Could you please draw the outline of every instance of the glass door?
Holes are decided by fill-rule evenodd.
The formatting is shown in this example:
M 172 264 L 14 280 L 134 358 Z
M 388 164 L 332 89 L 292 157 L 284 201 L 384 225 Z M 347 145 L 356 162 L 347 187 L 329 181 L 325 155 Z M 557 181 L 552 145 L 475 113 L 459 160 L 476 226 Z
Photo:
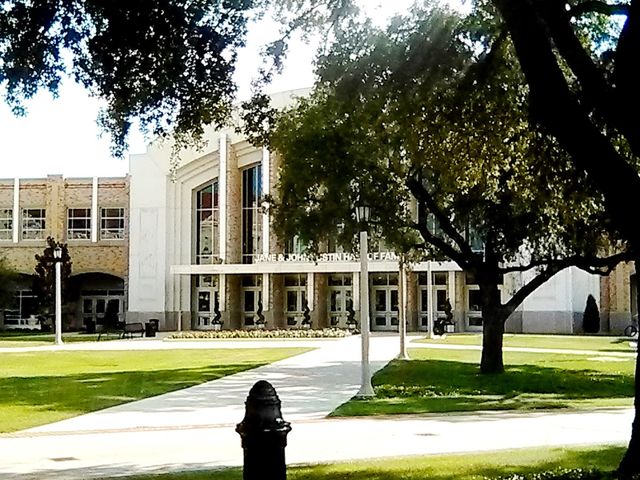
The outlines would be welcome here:
M 385 286 L 387 287 L 374 286 L 372 289 L 372 329 L 382 331 L 397 330 L 398 324 L 398 291 L 396 286 Z
M 212 320 L 215 316 L 215 308 L 216 302 L 219 306 L 219 295 L 217 289 L 212 287 L 199 287 L 197 293 L 197 313 L 196 328 L 201 329 L 206 329 L 211 328 Z

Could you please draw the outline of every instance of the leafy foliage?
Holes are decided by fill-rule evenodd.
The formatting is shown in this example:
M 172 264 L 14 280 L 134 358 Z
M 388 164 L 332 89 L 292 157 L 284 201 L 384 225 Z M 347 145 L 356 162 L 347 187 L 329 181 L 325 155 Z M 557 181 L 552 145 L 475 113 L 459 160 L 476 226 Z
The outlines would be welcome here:
M 0 310 L 7 308 L 14 294 L 14 284 L 18 277 L 18 273 L 10 266 L 4 256 L 0 256 Z
M 41 308 L 44 313 L 53 310 L 55 291 L 55 263 L 54 250 L 58 247 L 62 249 L 61 266 L 62 301 L 65 302 L 69 296 L 70 292 L 67 286 L 69 277 L 71 276 L 72 266 L 71 258 L 69 254 L 67 244 L 56 241 L 53 237 L 47 237 L 47 246 L 41 255 L 35 254 L 36 263 L 33 290 L 36 295 Z
M 94 95 L 104 99 L 107 105 L 99 118 L 100 125 L 112 135 L 114 155 L 122 156 L 126 147 L 127 133 L 134 119 L 138 119 L 144 131 L 161 136 L 173 131 L 178 140 L 201 136 L 203 125 L 222 122 L 226 118 L 235 89 L 232 79 L 237 47 L 243 46 L 249 10 L 261 2 L 250 0 L 151 0 L 129 1 L 79 0 L 51 1 L 1 0 L 0 8 L 0 84 L 6 87 L 6 100 L 16 113 L 24 113 L 24 100 L 30 98 L 41 88 L 56 94 L 62 77 L 67 72 Z
M 501 324 L 532 291 L 557 272 L 573 264 L 592 271 L 607 271 L 624 257 L 620 255 L 601 260 L 597 255 L 608 250 L 612 242 L 624 250 L 603 220 L 603 204 L 586 175 L 576 168 L 557 143 L 529 125 L 527 114 L 527 89 L 523 87 L 510 43 L 503 36 L 490 44 L 481 43 L 480 27 L 472 19 L 462 19 L 444 9 L 426 9 L 392 23 L 386 32 L 355 23 L 338 37 L 332 49 L 318 61 L 320 81 L 311 95 L 277 117 L 269 145 L 283 156 L 278 198 L 273 199 L 275 225 L 284 240 L 298 234 L 313 252 L 326 248 L 333 237 L 351 249 L 359 227 L 353 217 L 354 204 L 370 204 L 375 223 L 374 236 L 399 253 L 414 252 L 413 258 L 449 258 L 474 275 L 480 286 L 484 324 Z M 510 299 L 502 305 L 498 289 L 503 273 L 527 272 L 528 278 L 515 288 Z M 496 349 L 503 326 L 494 331 Z

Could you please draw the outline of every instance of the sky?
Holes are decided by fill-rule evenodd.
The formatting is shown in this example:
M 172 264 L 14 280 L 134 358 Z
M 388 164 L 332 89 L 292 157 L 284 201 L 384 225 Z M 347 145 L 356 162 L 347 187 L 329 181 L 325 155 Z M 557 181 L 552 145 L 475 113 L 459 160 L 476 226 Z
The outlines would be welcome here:
M 105 135 L 101 136 L 96 120 L 100 105 L 100 100 L 88 96 L 86 91 L 69 79 L 62 82 L 58 98 L 53 99 L 49 92 L 42 91 L 26 103 L 28 114 L 24 117 L 15 117 L 5 103 L 0 101 L 0 178 L 31 178 L 44 177 L 49 174 L 61 174 L 67 177 L 122 176 L 128 172 L 128 157 L 117 159 L 111 156 L 109 150 L 109 138 Z M 313 86 L 314 80 L 312 66 L 314 48 L 297 39 L 291 45 L 283 73 L 275 78 L 268 90 L 269 93 Z M 274 36 L 276 32 L 272 23 L 268 22 L 258 26 L 250 26 L 246 47 L 239 54 L 235 80 L 238 85 L 240 98 L 246 98 L 250 91 L 250 84 L 259 63 L 259 47 Z M 360 0 L 364 10 L 380 24 L 397 12 L 407 11 L 414 0 Z M 129 154 L 145 152 L 145 140 L 137 130 L 130 135 L 129 142 L 130 147 Z

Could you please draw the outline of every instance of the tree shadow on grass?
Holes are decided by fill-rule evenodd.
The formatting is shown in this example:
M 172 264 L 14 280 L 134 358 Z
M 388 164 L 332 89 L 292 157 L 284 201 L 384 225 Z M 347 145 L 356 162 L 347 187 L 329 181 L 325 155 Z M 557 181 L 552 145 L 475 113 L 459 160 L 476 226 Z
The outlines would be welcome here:
M 433 480 L 458 479 L 495 479 L 514 474 L 529 475 L 537 472 L 552 471 L 562 468 L 599 469 L 605 473 L 605 479 L 608 473 L 615 469 L 624 451 L 623 447 L 601 447 L 597 449 L 566 450 L 556 449 L 552 450 L 553 458 L 549 460 L 527 460 L 526 454 L 535 454 L 535 450 L 529 449 L 523 451 L 525 458 L 513 460 L 513 454 L 519 451 L 510 451 L 505 461 L 503 452 L 487 452 L 479 455 L 467 454 L 434 457 L 435 461 L 431 462 L 429 457 L 424 457 L 415 463 L 410 460 L 404 461 L 396 459 L 389 461 L 382 460 L 373 462 L 365 468 L 355 467 L 350 471 L 331 465 L 319 465 L 304 467 L 290 468 L 288 477 L 292 480 L 314 480 L 337 479 L 362 480 L 414 480 L 429 479 Z M 211 480 L 218 480 L 214 475 Z
M 257 362 L 252 363 L 217 365 L 195 368 L 168 369 L 151 371 L 133 371 L 101 372 L 52 376 L 12 377 L 0 378 L 0 413 L 3 408 L 23 409 L 27 412 L 23 421 L 8 428 L 0 423 L 0 432 L 13 431 L 46 423 L 47 412 L 56 412 L 52 419 L 57 420 L 161 394 L 186 388 L 267 364 Z M 28 417 L 42 415 L 41 421 L 34 420 Z M 29 412 L 37 414 L 29 416 Z
M 481 375 L 476 364 L 462 362 L 431 360 L 394 361 L 375 375 L 373 380 L 377 395 L 375 399 L 363 401 L 351 401 L 333 412 L 337 415 L 359 415 L 442 412 L 511 409 L 566 408 L 573 401 L 587 401 L 593 399 L 617 399 L 633 397 L 633 376 L 593 369 L 575 370 L 524 364 L 509 366 L 503 374 Z

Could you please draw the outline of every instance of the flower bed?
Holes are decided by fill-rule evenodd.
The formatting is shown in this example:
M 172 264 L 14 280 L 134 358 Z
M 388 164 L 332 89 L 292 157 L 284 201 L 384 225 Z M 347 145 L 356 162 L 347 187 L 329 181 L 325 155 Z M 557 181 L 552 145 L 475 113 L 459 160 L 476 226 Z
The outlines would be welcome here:
M 222 339 L 247 338 L 253 339 L 266 338 L 293 338 L 297 339 L 314 338 L 343 338 L 351 335 L 351 331 L 334 328 L 320 329 L 322 330 L 307 329 L 273 330 L 263 329 L 241 330 L 201 331 L 194 331 L 176 332 L 167 337 L 169 339 Z

